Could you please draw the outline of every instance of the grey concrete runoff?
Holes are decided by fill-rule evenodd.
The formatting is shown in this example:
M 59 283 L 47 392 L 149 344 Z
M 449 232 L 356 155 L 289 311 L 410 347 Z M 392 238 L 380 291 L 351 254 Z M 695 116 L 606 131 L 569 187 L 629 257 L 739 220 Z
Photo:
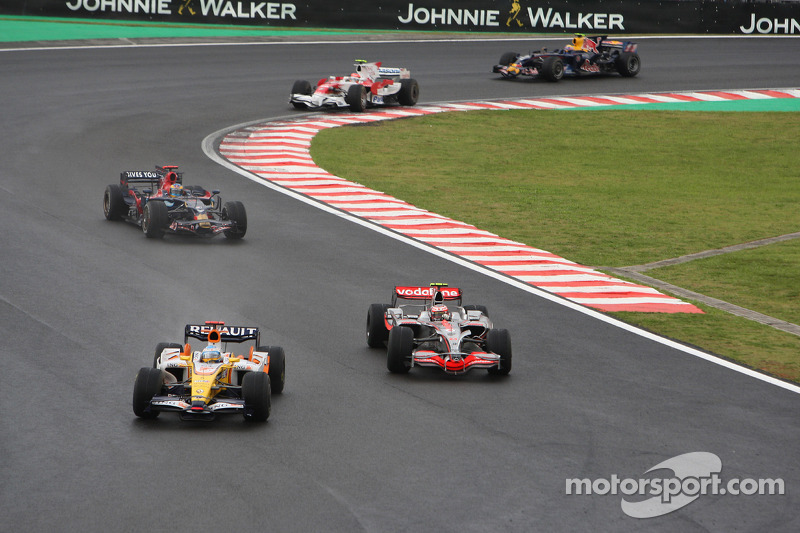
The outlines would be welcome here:
M 699 252 L 678 257 L 644 264 L 622 267 L 596 267 L 600 270 L 631 279 L 650 286 L 667 291 L 682 298 L 690 299 L 735 315 L 767 325 L 776 329 L 800 336 L 800 325 L 794 324 L 735 305 L 725 301 L 688 290 L 643 274 L 642 272 L 658 268 L 670 266 L 710 257 L 759 247 L 789 240 L 800 238 L 800 231 L 779 236 L 752 241 L 745 243 Z

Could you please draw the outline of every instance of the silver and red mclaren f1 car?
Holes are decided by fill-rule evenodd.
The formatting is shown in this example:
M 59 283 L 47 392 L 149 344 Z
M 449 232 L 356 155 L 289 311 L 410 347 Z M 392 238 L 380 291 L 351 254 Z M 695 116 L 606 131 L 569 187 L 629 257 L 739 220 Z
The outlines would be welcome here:
M 372 304 L 368 311 L 366 329 L 367 345 L 375 348 L 387 346 L 387 368 L 394 373 L 405 373 L 415 366 L 440 368 L 449 374 L 462 374 L 474 369 L 485 369 L 491 374 L 506 375 L 511 371 L 512 355 L 510 335 L 506 329 L 495 329 L 489 318 L 487 309 L 481 305 L 462 305 L 462 290 L 435 282 L 428 287 L 410 286 L 395 286 L 391 304 Z
M 217 321 L 209 321 L 201 325 L 185 325 L 184 344 L 160 343 L 156 346 L 152 367 L 144 367 L 139 370 L 134 384 L 133 409 L 135 415 L 142 418 L 156 418 L 163 411 L 177 412 L 183 420 L 213 420 L 217 414 L 240 413 L 249 421 L 267 421 L 271 410 L 271 394 L 283 392 L 285 379 L 285 354 L 280 346 L 261 346 L 260 330 L 256 327 L 229 326 Z M 229 342 L 246 346 L 235 354 L 227 350 Z M 205 345 L 201 348 L 192 348 L 191 339 Z
M 419 86 L 417 81 L 410 77 L 410 72 L 404 68 L 381 67 L 381 62 L 368 62 L 358 59 L 355 64 L 356 71 L 347 76 L 332 76 L 319 80 L 315 88 L 306 80 L 295 81 L 291 91 L 289 103 L 298 109 L 349 108 L 353 111 L 362 112 L 368 107 L 386 105 L 397 105 L 412 106 L 416 104 L 419 96 Z

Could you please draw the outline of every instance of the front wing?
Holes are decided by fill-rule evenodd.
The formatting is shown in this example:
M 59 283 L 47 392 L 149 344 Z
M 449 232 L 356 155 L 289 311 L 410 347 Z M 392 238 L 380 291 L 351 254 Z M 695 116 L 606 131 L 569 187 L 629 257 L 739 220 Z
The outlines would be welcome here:
M 350 107 L 345 100 L 344 96 L 330 95 L 322 95 L 314 94 L 310 95 L 300 94 L 291 94 L 289 103 L 293 105 L 298 104 L 303 105 L 310 110 L 314 110 L 340 108 L 348 108 Z M 368 105 L 373 106 L 385 105 L 387 103 L 383 95 L 377 95 L 368 90 L 367 95 L 367 101 Z
M 457 353 L 441 353 L 430 350 L 420 350 L 413 351 L 411 359 L 411 366 L 432 367 L 440 368 L 449 374 L 463 374 L 477 368 L 482 369 L 500 368 L 500 356 L 496 354 L 487 352 Z
M 240 398 L 218 398 L 203 406 L 193 406 L 187 399 L 184 393 L 185 389 L 184 385 L 175 385 L 168 388 L 165 394 L 155 396 L 151 399 L 149 411 L 178 412 L 182 420 L 213 420 L 219 414 L 244 413 L 246 408 L 244 400 Z M 229 389 L 238 389 L 238 387 L 228 386 Z
M 204 236 L 213 236 L 228 230 L 236 229 L 235 225 L 232 221 L 207 219 L 196 220 L 180 219 L 174 219 L 170 223 L 166 230 L 175 233 L 189 233 Z

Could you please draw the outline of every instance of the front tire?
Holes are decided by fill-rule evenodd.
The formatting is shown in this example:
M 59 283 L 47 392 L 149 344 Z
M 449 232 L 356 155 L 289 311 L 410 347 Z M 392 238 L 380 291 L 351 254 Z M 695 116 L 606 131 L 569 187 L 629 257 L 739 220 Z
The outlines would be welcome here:
M 564 65 L 562 59 L 557 56 L 546 56 L 543 60 L 540 73 L 544 79 L 551 81 L 556 82 L 563 78 L 564 74 Z
M 142 229 L 145 235 L 149 238 L 153 238 L 157 239 L 163 237 L 169 222 L 168 208 L 163 202 L 157 201 L 149 201 L 145 206 L 143 212 Z
M 103 204 L 104 215 L 107 220 L 119 220 L 124 216 L 128 209 L 127 205 L 124 200 L 124 194 L 121 186 L 116 184 L 107 185 L 104 195 Z
M 242 381 L 242 395 L 245 405 L 244 417 L 246 421 L 262 422 L 266 421 L 269 417 L 271 409 L 271 401 L 270 378 L 266 373 L 260 372 L 248 372 L 244 377 Z
M 366 89 L 364 86 L 357 84 L 349 86 L 345 101 L 349 106 L 352 111 L 359 112 L 365 111 L 367 106 L 367 96 Z
M 477 310 L 481 312 L 482 314 L 488 318 L 489 316 L 488 310 L 486 306 L 482 305 L 470 304 L 472 305 L 464 305 L 463 308 L 468 311 L 471 310 Z
M 401 88 L 398 95 L 398 101 L 401 105 L 408 106 L 416 105 L 419 95 L 419 83 L 414 79 L 400 79 Z
M 224 234 L 226 238 L 237 240 L 242 238 L 245 236 L 247 229 L 247 217 L 244 205 L 239 201 L 234 201 L 230 202 L 226 202 L 223 207 L 222 212 L 223 219 L 229 219 L 235 226 L 233 229 L 225 230 Z
M 388 339 L 389 331 L 386 327 L 385 316 L 386 311 L 390 306 L 387 304 L 383 304 L 375 303 L 370 305 L 368 312 L 366 326 L 366 341 L 368 346 L 372 348 L 382 348 L 384 344 Z
M 508 66 L 514 63 L 519 56 L 516 52 L 505 52 L 500 58 L 499 64 L 504 66 Z
M 511 369 L 512 363 L 512 354 L 510 334 L 506 329 L 492 329 L 487 332 L 486 341 L 486 351 L 500 355 L 499 367 L 488 368 L 488 373 L 494 375 L 508 375 Z
M 312 87 L 310 82 L 306 80 L 296 80 L 293 85 L 292 90 L 292 94 L 311 95 L 313 91 Z
M 164 381 L 164 376 L 161 370 L 154 368 L 144 367 L 139 370 L 134 385 L 133 399 L 132 403 L 134 414 L 138 417 L 146 419 L 155 419 L 160 415 L 159 411 L 149 410 L 151 401 L 153 397 L 161 392 Z
M 284 391 L 285 377 L 285 353 L 282 347 L 278 346 L 269 346 L 258 351 L 268 351 L 269 365 L 268 374 L 270 378 L 271 394 L 280 394 Z
M 305 80 L 298 80 L 294 82 L 291 93 L 292 99 L 296 94 L 305 95 L 313 95 L 313 90 L 311 84 Z M 306 109 L 307 107 L 304 103 L 293 101 L 292 104 L 295 109 Z
M 395 373 L 406 373 L 410 370 L 412 353 L 413 349 L 414 334 L 411 328 L 403 326 L 396 326 L 391 329 L 388 337 L 387 360 L 387 367 L 390 372 Z

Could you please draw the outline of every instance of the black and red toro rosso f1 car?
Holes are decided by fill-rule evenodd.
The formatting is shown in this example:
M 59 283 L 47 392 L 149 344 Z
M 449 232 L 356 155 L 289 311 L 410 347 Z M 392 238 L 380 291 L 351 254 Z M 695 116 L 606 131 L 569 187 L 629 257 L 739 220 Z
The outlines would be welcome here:
M 586 37 L 578 33 L 566 47 L 549 52 L 545 49 L 534 51 L 527 55 L 511 52 L 503 53 L 499 63 L 493 67 L 493 72 L 498 73 L 505 78 L 516 78 L 520 76 L 539 77 L 552 81 L 557 81 L 565 77 L 577 77 L 595 75 L 619 74 L 624 77 L 634 77 L 640 72 L 641 64 L 637 49 L 638 45 L 630 41 L 609 40 L 606 36 L 598 36 Z
M 228 239 L 241 239 L 247 231 L 247 218 L 245 209 L 240 200 L 222 203 L 218 190 L 209 191 L 200 186 L 183 186 L 183 173 L 178 171 L 178 166 L 155 166 L 155 171 L 126 171 L 121 173 L 119 184 L 108 185 L 104 193 L 103 208 L 106 219 L 111 220 L 125 219 L 140 226 L 148 238 L 161 238 L 166 233 L 179 233 L 210 237 L 223 233 Z
M 367 312 L 366 337 L 368 346 L 378 348 L 387 345 L 387 368 L 394 373 L 405 373 L 415 366 L 440 368 L 449 374 L 462 374 L 474 369 L 486 369 L 490 374 L 507 375 L 511 369 L 512 356 L 510 335 L 506 329 L 495 329 L 489 317 L 486 307 L 481 305 L 462 305 L 462 291 L 457 288 L 449 288 L 446 284 L 434 283 L 430 287 L 398 286 L 394 288 L 391 304 L 372 304 Z

